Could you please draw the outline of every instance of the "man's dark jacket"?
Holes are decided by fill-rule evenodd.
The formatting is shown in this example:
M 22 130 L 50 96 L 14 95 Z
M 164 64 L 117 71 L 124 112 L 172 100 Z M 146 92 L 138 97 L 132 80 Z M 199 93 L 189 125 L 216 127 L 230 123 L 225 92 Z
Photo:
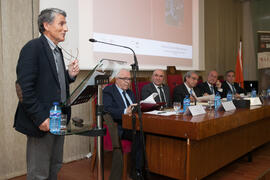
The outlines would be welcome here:
M 187 96 L 188 96 L 189 98 L 190 94 L 187 89 L 184 83 L 183 83 L 179 85 L 174 88 L 173 97 L 173 102 L 179 102 L 183 103 L 184 98 Z M 194 90 L 197 97 L 199 97 L 203 95 L 198 87 L 194 87 L 193 90 Z
M 122 125 L 122 116 L 126 107 L 121 95 L 115 84 L 107 86 L 103 89 L 103 99 L 104 111 L 110 113 L 110 114 L 115 122 L 116 122 L 120 125 Z M 134 94 L 131 90 L 127 89 L 126 92 L 129 96 L 132 102 L 135 102 L 135 98 Z
M 158 93 L 156 88 L 153 83 L 149 83 L 149 84 L 144 85 L 141 91 L 141 99 L 143 100 L 150 96 L 153 93 Z M 168 108 L 169 107 L 171 106 L 170 95 L 170 91 L 168 86 L 167 85 L 163 85 L 163 89 L 165 97 L 167 104 Z M 159 95 L 154 98 L 156 102 L 161 102 L 161 97 L 160 99 Z
M 225 80 L 222 84 L 221 88 L 223 89 L 222 98 L 225 98 L 226 97 L 228 92 L 232 90 L 231 89 L 227 82 Z M 234 82 L 233 84 L 235 88 L 236 92 L 236 93 L 240 94 L 242 93 L 246 93 L 244 89 L 240 87 L 238 83 Z
M 54 102 L 61 102 L 61 92 L 56 67 L 55 60 L 51 49 L 45 36 L 41 35 L 40 37 L 32 40 L 27 43 L 22 49 L 20 53 L 18 62 L 17 67 L 17 73 L 16 90 L 19 98 L 19 102 L 17 108 L 14 121 L 14 126 L 16 130 L 26 135 L 40 137 L 46 134 L 46 132 L 39 130 L 39 126 L 49 117 L 49 112 Z M 65 70 L 66 92 L 67 96 L 69 96 L 69 83 L 75 81 L 69 77 L 67 69 Z M 66 107 L 61 110 L 68 115 L 68 121 L 71 113 L 71 107 Z M 63 61 L 63 56 L 61 51 L 62 59 Z

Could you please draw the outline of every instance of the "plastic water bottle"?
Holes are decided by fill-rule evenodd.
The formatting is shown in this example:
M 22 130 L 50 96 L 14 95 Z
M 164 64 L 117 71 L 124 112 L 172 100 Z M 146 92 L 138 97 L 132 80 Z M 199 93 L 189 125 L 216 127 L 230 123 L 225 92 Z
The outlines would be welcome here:
M 256 97 L 256 90 L 254 89 L 252 89 L 251 93 L 251 97 L 254 97 L 252 98 Z
M 188 95 L 184 98 L 183 103 L 183 112 L 185 112 L 188 107 L 189 105 L 190 107 L 190 100 Z
M 233 98 L 231 91 L 228 91 L 227 95 L 226 99 L 227 97 L 227 101 L 232 101 L 232 96 Z
M 266 97 L 269 98 L 270 96 L 270 89 L 267 89 L 267 92 Z
M 54 101 L 53 106 L 50 111 L 50 132 L 54 134 L 60 134 L 61 120 L 61 108 L 59 107 L 59 103 Z
M 214 106 L 215 110 L 218 110 L 219 106 L 220 108 L 221 102 L 221 98 L 218 92 L 217 93 L 215 96 L 214 101 Z

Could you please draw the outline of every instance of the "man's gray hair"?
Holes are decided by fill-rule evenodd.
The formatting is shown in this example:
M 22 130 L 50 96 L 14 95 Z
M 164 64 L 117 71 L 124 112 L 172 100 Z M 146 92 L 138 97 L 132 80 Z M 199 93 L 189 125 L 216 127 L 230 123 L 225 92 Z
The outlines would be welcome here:
M 66 16 L 66 12 L 60 9 L 56 8 L 48 8 L 43 10 L 42 10 L 38 17 L 38 24 L 39 32 L 42 34 L 45 30 L 43 23 L 45 22 L 49 23 L 49 24 L 53 22 L 56 15 L 56 14 L 60 14 L 64 16 L 65 18 Z
M 130 70 L 125 68 L 121 68 L 121 70 L 120 68 L 118 72 L 117 72 L 115 77 L 118 78 L 120 73 L 124 71 L 129 72 L 130 72 Z
M 194 71 L 190 71 L 186 72 L 186 74 L 184 76 L 184 82 L 186 82 L 186 78 L 190 78 L 192 74 L 198 74 Z

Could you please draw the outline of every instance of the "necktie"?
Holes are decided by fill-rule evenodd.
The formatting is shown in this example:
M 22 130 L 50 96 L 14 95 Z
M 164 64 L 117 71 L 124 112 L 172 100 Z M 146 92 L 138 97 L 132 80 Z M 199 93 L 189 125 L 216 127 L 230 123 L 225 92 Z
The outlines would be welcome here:
M 232 93 L 235 94 L 236 94 L 236 91 L 234 85 L 232 83 Z
M 162 89 L 164 89 L 160 86 L 158 87 L 159 89 L 161 98 L 160 96 L 161 103 L 162 102 L 166 102 L 163 91 Z
M 126 102 L 127 107 L 131 106 L 130 105 L 129 101 L 128 100 L 126 95 L 126 91 L 121 92 L 123 93 L 124 98 Z
M 211 94 L 214 94 L 214 89 L 212 85 L 210 86 Z
M 190 91 L 190 95 L 193 96 L 193 92 L 191 88 Z
M 65 73 L 65 69 L 62 59 L 60 52 L 60 51 L 57 46 L 54 50 L 55 59 L 56 63 L 56 67 L 58 75 L 58 79 L 60 84 L 61 94 L 61 102 L 65 102 L 66 100 L 66 90 Z

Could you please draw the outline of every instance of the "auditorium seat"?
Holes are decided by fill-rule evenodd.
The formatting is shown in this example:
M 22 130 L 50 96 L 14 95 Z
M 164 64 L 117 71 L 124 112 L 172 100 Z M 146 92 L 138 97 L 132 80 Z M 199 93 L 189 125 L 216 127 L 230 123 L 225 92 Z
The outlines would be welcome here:
M 170 95 L 172 100 L 173 95 L 173 91 L 176 86 L 182 84 L 183 82 L 182 74 L 181 71 L 178 70 L 177 71 L 175 66 L 167 66 L 167 83 L 170 89 Z
M 139 78 L 137 78 L 138 92 L 139 90 L 138 94 L 139 93 L 139 99 L 141 99 L 141 95 L 140 94 L 141 94 L 141 90 L 143 86 L 148 84 L 151 83 L 148 79 L 149 78 L 141 77 Z M 136 83 L 132 82 L 132 90 L 135 95 L 136 93 L 135 88 L 135 84 Z

